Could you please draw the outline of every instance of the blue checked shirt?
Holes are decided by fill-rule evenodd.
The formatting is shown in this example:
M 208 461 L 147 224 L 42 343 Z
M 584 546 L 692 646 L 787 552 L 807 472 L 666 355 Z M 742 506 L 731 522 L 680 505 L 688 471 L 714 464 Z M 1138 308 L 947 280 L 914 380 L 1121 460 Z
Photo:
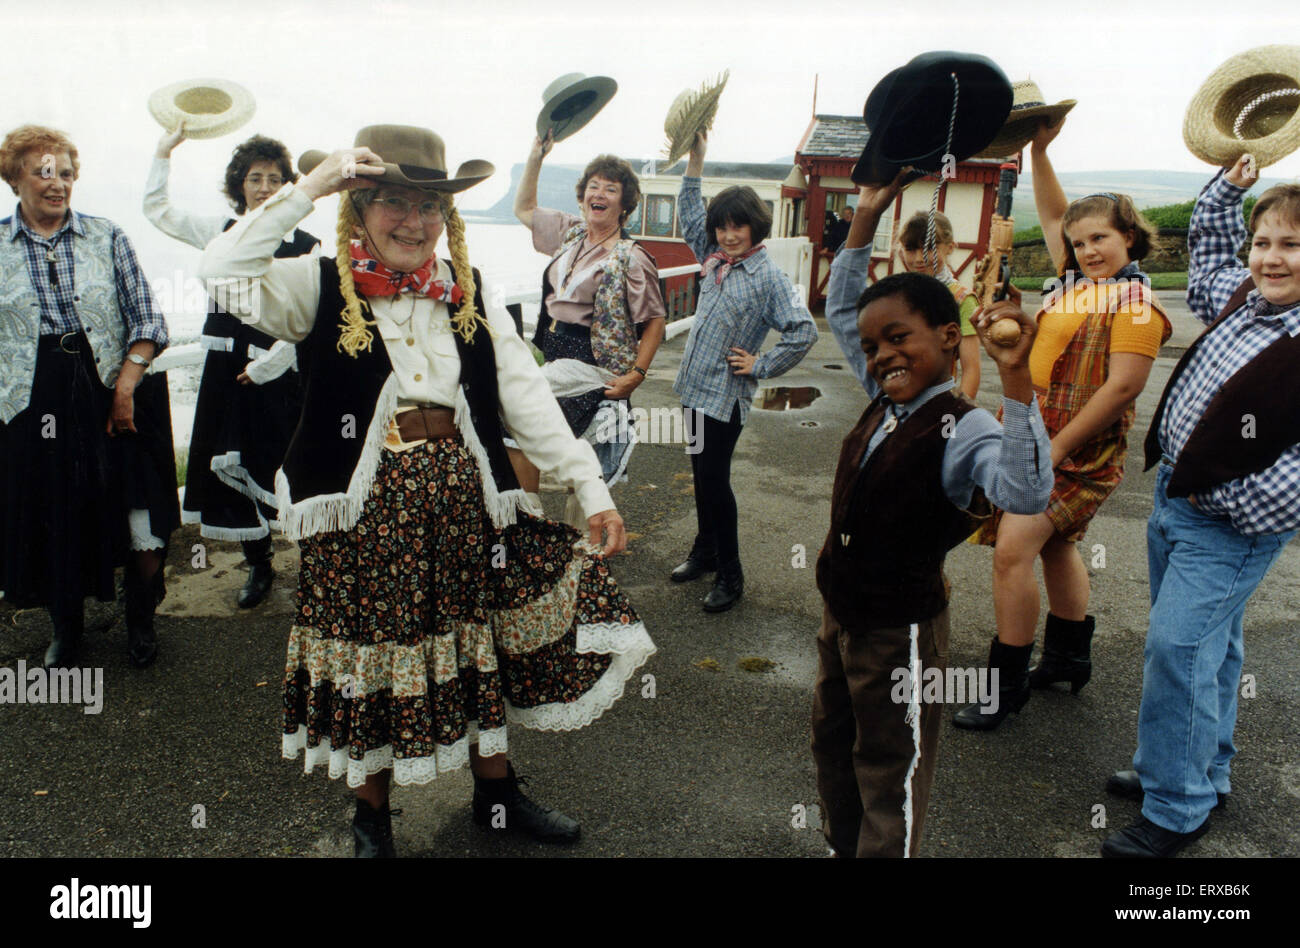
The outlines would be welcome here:
M 1037 514 L 1047 509 L 1055 479 L 1050 460 L 1051 444 L 1035 398 L 1029 405 L 1004 397 L 1002 425 L 985 409 L 970 411 L 957 422 L 943 454 L 941 477 L 946 495 L 958 508 L 968 509 L 975 486 L 981 486 L 992 505 L 1015 514 Z M 871 247 L 841 249 L 832 262 L 825 313 L 829 328 L 871 399 L 880 394 L 879 383 L 869 375 L 857 325 L 857 300 L 866 285 Z M 886 414 L 901 421 L 932 398 L 955 387 L 951 378 L 926 389 L 912 401 L 901 405 L 886 401 Z M 864 453 L 863 463 L 887 436 L 883 424 L 873 434 Z
M 40 334 L 80 333 L 84 328 L 77 314 L 75 284 L 73 239 L 86 236 L 81 214 L 73 210 L 64 226 L 51 237 L 45 237 L 28 228 L 16 208 L 5 236 L 10 241 L 24 239 L 29 275 L 40 302 Z M 141 340 L 153 341 L 159 352 L 167 346 L 169 339 L 165 321 L 139 265 L 134 249 L 124 232 L 114 227 L 113 247 L 115 279 L 119 306 L 128 325 L 127 346 Z M 55 285 L 50 284 L 50 251 L 54 254 Z
M 1169 393 L 1158 436 L 1162 453 L 1175 462 L 1209 404 L 1228 379 L 1273 342 L 1285 335 L 1300 336 L 1300 303 L 1284 308 L 1269 304 L 1256 289 L 1251 291 L 1245 304 L 1203 341 Z M 1248 273 L 1235 255 L 1248 237 L 1241 206 L 1246 191 L 1224 180 L 1220 171 L 1201 192 L 1193 212 L 1188 233 L 1189 263 L 1188 303 L 1198 319 L 1208 324 L 1218 316 Z M 1234 528 L 1243 535 L 1280 534 L 1300 527 L 1300 444 L 1287 449 L 1271 467 L 1194 495 L 1195 504 L 1204 512 L 1229 518 Z
M 674 387 L 686 407 L 695 409 L 726 423 L 738 403 L 740 423 L 745 424 L 759 379 L 778 377 L 799 363 L 814 344 L 818 335 L 813 319 L 787 277 L 771 261 L 763 249 L 733 266 L 720 286 L 713 276 L 702 276 L 696 311 Z M 683 235 L 701 264 L 719 247 L 706 229 L 706 215 L 699 178 L 683 177 L 678 203 Z M 770 328 L 782 334 L 775 348 L 757 357 L 750 375 L 735 375 L 726 360 L 732 346 L 757 354 Z

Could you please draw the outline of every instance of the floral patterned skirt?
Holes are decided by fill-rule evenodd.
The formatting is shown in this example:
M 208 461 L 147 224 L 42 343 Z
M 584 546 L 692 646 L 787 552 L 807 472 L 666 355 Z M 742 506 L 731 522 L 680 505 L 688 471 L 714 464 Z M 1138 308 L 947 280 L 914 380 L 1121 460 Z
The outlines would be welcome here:
M 478 467 L 458 437 L 433 441 L 399 454 L 384 450 L 363 514 L 352 529 L 321 534 L 302 540 L 296 620 L 289 637 L 284 686 L 283 756 L 292 759 L 305 750 L 305 770 L 327 763 L 331 779 L 346 775 L 349 786 L 360 786 L 367 776 L 390 767 L 397 784 L 424 783 L 467 763 L 471 743 L 485 756 L 507 752 L 506 722 L 544 730 L 571 730 L 590 724 L 622 696 L 626 682 L 656 649 L 607 567 L 572 528 L 520 512 L 518 523 L 498 530 L 485 510 Z

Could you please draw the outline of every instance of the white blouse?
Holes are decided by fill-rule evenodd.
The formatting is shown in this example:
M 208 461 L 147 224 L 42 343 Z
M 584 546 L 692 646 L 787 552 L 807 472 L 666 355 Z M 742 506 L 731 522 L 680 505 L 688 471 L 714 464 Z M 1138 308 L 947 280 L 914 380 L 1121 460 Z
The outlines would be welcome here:
M 307 337 L 314 325 L 320 298 L 320 256 L 279 259 L 272 257 L 282 238 L 313 210 L 313 202 L 289 183 L 261 206 L 207 244 L 199 269 L 213 299 L 227 312 L 277 338 L 296 343 Z M 531 461 L 567 487 L 573 487 L 585 517 L 615 508 L 591 445 L 574 437 L 529 348 L 508 318 L 490 311 L 485 315 L 492 333 L 501 410 L 507 430 Z M 398 295 L 368 299 L 397 380 L 401 403 L 454 405 L 459 387 L 460 363 L 446 304 L 407 291 Z M 445 262 L 438 260 L 440 280 L 453 278 Z

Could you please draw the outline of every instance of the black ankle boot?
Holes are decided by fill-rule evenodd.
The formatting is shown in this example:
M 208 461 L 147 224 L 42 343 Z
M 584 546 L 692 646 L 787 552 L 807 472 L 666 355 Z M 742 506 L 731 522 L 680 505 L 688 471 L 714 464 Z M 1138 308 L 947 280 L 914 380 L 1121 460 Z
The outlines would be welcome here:
M 703 601 L 703 608 L 706 612 L 715 613 L 729 610 L 743 595 L 743 572 L 739 560 L 735 560 L 719 566 L 714 585 Z
M 266 596 L 271 588 L 274 575 L 272 564 L 272 539 L 268 536 L 260 540 L 243 542 L 243 551 L 250 568 L 249 575 L 238 596 L 237 603 L 240 608 L 252 608 L 261 602 Z
M 78 612 L 73 615 L 60 615 L 50 614 L 54 629 L 51 642 L 44 655 L 43 664 L 45 668 L 69 668 L 77 666 L 77 647 L 83 631 L 84 621 L 84 613 Z
M 487 779 L 474 777 L 475 788 L 472 802 L 473 820 L 477 825 L 498 830 L 511 830 L 525 833 L 540 841 L 558 843 L 569 843 L 579 839 L 580 824 L 560 812 L 543 807 L 525 796 L 519 789 L 519 782 L 527 783 L 526 778 L 517 777 L 512 766 L 508 764 L 508 774 L 505 778 Z
M 671 580 L 678 583 L 690 581 L 717 570 L 717 559 L 712 542 L 697 535 L 691 551 L 686 560 L 674 568 L 670 576 Z
M 354 855 L 358 858 L 395 858 L 395 850 L 391 822 L 392 813 L 401 811 L 391 811 L 386 800 L 382 809 L 378 810 L 358 796 L 352 827 L 354 839 Z
M 130 664 L 137 668 L 146 668 L 155 661 L 158 650 L 156 634 L 154 628 L 154 613 L 158 599 L 153 578 L 144 581 L 135 576 L 132 569 L 128 566 L 125 587 L 125 608 L 128 637 L 128 657 Z
M 1027 670 L 1033 647 L 1033 643 L 1023 646 L 1008 646 L 993 638 L 990 649 L 989 669 L 998 668 L 999 680 L 996 709 L 985 713 L 985 707 L 978 703 L 970 705 L 953 715 L 953 724 L 959 728 L 977 730 L 993 730 L 1011 713 L 1018 713 L 1029 699 L 1030 690 Z M 987 706 L 993 708 L 992 698 Z
M 1030 684 L 1033 689 L 1044 689 L 1056 682 L 1070 682 L 1071 694 L 1076 694 L 1089 681 L 1091 673 L 1090 644 L 1095 628 L 1095 617 L 1087 615 L 1083 621 L 1064 620 L 1050 613 L 1047 617 L 1041 662 L 1030 672 Z

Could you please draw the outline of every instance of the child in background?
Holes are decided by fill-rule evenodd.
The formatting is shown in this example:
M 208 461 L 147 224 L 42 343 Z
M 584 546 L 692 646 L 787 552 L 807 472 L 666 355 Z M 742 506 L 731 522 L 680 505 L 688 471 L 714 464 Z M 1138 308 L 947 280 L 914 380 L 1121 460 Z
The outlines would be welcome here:
M 920 840 L 936 758 L 941 713 L 939 705 L 920 701 L 920 681 L 928 668 L 946 669 L 948 646 L 948 602 L 941 571 L 946 552 L 968 535 L 979 512 L 988 513 L 987 501 L 1028 514 L 1046 507 L 1052 484 L 1048 437 L 1035 399 L 1027 365 L 1035 327 L 1014 300 L 1003 301 L 979 319 L 1015 318 L 1023 328 L 1020 342 L 1010 349 L 987 344 L 1003 383 L 1004 424 L 953 390 L 953 356 L 960 338 L 958 307 L 950 291 L 935 278 L 917 273 L 894 274 L 865 289 L 875 223 L 901 187 L 902 174 L 890 186 L 861 188 L 857 214 L 844 247 L 832 263 L 826 306 L 827 322 L 872 400 L 844 443 L 833 484 L 831 528 L 817 563 L 817 582 L 824 601 L 812 722 L 814 758 L 827 838 L 836 856 L 893 857 L 913 855 Z M 897 669 L 911 672 L 911 699 L 898 700 Z
M 1277 185 L 1262 194 L 1251 213 L 1249 265 L 1244 269 L 1235 254 L 1247 236 L 1241 202 L 1258 175 L 1244 156 L 1232 168 L 1215 176 L 1200 194 L 1189 224 L 1189 305 L 1199 320 L 1212 325 L 1187 351 L 1170 376 L 1145 442 L 1148 468 L 1160 462 L 1148 532 L 1151 609 L 1145 652 L 1135 768 L 1110 777 L 1108 791 L 1143 800 L 1141 819 L 1104 841 L 1103 857 L 1170 857 L 1209 830 L 1209 815 L 1230 792 L 1229 765 L 1236 752 L 1233 739 L 1244 651 L 1243 614 L 1251 596 L 1300 525 L 1300 306 L 1300 184 Z
M 1067 680 L 1076 694 L 1091 677 L 1090 645 L 1096 622 L 1087 612 L 1090 590 L 1089 575 L 1076 547 L 1098 509 L 1122 479 L 1135 403 L 1171 326 L 1137 264 L 1149 251 L 1154 231 L 1125 196 L 1105 192 L 1068 203 L 1045 151 L 1064 124 L 1040 125 L 1031 150 L 1035 200 L 1045 240 L 1062 283 L 1046 300 L 1037 318 L 1038 330 L 1029 368 L 1051 439 L 1051 462 L 1058 473 L 1048 511 L 1030 516 L 998 512 L 978 533 L 978 542 L 994 545 L 993 584 L 997 634 L 991 643 L 989 665 L 1001 669 L 997 712 L 973 704 L 955 714 L 953 724 L 966 729 L 991 730 L 1026 703 L 1031 689 Z M 1040 606 L 1034 559 L 1041 558 L 1049 605 L 1041 664 L 1030 673 L 1028 668 Z
M 707 144 L 705 132 L 696 135 L 681 186 L 679 208 L 683 236 L 702 265 L 697 309 L 674 386 L 682 402 L 689 435 L 699 449 L 691 455 L 698 530 L 690 555 L 670 574 L 673 582 L 685 582 L 716 570 L 716 582 L 702 603 L 706 613 L 728 610 L 743 593 L 743 577 L 739 556 L 737 505 L 730 484 L 730 459 L 752 403 L 758 380 L 777 377 L 797 365 L 815 342 L 818 334 L 811 316 L 785 274 L 771 261 L 762 242 L 769 235 L 773 218 L 766 204 L 748 187 L 729 187 L 711 199 L 706 216 L 700 181 Z M 778 345 L 767 354 L 757 354 L 770 328 L 782 334 Z
M 973 401 L 977 398 L 980 380 L 979 340 L 971 320 L 978 303 L 972 292 L 957 281 L 947 262 L 956 248 L 953 229 L 949 218 L 942 213 L 935 213 L 935 246 L 930 259 L 926 259 L 925 248 L 928 217 L 927 212 L 917 212 L 904 225 L 897 244 L 897 254 L 905 270 L 933 275 L 947 286 L 959 305 L 960 324 L 962 336 L 958 349 L 957 360 L 960 372 L 959 390 Z

